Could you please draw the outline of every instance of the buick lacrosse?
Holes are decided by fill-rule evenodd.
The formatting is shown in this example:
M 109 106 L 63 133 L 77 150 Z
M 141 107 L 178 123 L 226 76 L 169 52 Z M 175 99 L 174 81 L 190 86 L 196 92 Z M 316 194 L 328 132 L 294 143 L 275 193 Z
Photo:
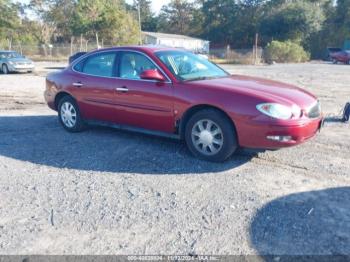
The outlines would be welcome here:
M 211 161 L 224 161 L 235 152 L 238 147 L 260 149 L 276 149 L 297 145 L 314 136 L 321 127 L 322 119 L 320 104 L 315 96 L 304 90 L 292 85 L 254 77 L 231 75 L 205 58 L 183 50 L 153 46 L 131 46 L 96 50 L 86 54 L 73 61 L 64 71 L 50 73 L 46 80 L 45 98 L 49 107 L 58 112 L 59 121 L 67 131 L 76 132 L 83 130 L 88 124 L 101 124 L 128 130 L 163 136 L 167 136 L 185 140 L 190 151 L 197 157 Z

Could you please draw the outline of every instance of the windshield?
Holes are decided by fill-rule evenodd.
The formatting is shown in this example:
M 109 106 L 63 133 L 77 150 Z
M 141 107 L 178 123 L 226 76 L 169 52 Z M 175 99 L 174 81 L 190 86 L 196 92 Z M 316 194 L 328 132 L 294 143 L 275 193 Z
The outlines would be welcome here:
M 163 63 L 174 75 L 178 79 L 182 81 L 186 81 L 201 80 L 224 77 L 229 75 L 225 71 L 209 61 L 205 58 L 199 55 L 184 51 L 178 51 L 159 51 L 155 53 L 156 55 Z
M 3 58 L 22 58 L 22 57 L 19 53 L 15 52 L 7 52 L 3 53 L 0 53 L 0 57 Z

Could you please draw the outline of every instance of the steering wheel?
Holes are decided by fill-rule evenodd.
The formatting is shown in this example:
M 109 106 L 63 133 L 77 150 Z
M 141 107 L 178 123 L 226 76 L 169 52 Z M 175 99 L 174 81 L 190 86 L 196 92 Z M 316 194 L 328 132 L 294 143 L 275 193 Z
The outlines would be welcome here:
M 191 64 L 192 63 L 187 62 L 183 62 L 183 64 L 182 62 L 179 68 L 180 73 L 183 74 L 189 74 L 193 72 L 194 70 L 194 69 Z

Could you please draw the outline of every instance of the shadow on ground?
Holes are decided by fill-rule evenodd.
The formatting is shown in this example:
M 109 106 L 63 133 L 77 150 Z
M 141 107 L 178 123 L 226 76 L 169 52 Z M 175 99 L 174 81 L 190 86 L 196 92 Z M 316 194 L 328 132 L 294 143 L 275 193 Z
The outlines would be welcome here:
M 68 133 L 59 124 L 56 116 L 28 116 L 0 117 L 0 155 L 15 159 L 54 167 L 97 171 L 154 174 L 196 174 L 225 171 L 243 165 L 253 157 L 255 153 L 242 153 L 235 156 L 224 163 L 212 163 L 196 159 L 190 155 L 185 144 L 180 141 L 150 136 L 107 128 L 95 127 L 81 133 Z
M 293 194 L 275 200 L 269 203 L 259 210 L 252 222 L 250 231 L 252 244 L 260 255 L 345 255 L 350 256 L 350 187 L 338 187 L 317 191 L 313 191 Z
M 62 70 L 66 68 L 63 66 L 57 66 L 55 67 L 45 67 L 45 69 L 56 70 Z
M 324 118 L 324 123 L 344 123 L 343 118 L 338 116 L 328 116 Z

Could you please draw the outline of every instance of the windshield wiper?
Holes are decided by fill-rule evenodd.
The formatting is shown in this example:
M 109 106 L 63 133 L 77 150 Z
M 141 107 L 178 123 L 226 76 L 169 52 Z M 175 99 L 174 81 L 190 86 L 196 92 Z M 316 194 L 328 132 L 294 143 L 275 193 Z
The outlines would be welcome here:
M 185 82 L 192 81 L 207 80 L 214 79 L 218 77 L 212 77 L 214 76 L 210 77 L 209 77 L 201 76 L 203 77 L 199 77 L 182 80 Z

